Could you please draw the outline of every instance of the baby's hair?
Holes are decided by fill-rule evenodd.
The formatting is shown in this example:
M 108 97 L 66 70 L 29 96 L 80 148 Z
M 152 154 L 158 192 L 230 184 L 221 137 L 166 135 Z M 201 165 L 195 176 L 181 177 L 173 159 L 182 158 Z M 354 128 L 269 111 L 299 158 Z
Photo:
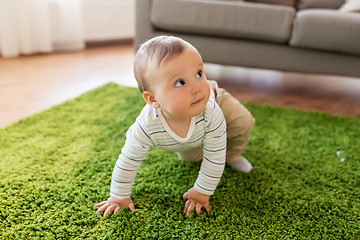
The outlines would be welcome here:
M 187 48 L 193 46 L 180 38 L 172 36 L 159 36 L 151 39 L 142 44 L 138 50 L 135 57 L 134 64 L 134 74 L 137 81 L 139 90 L 142 92 L 148 90 L 149 81 L 148 76 L 149 65 L 154 63 L 156 67 L 160 66 L 172 57 L 179 55 Z

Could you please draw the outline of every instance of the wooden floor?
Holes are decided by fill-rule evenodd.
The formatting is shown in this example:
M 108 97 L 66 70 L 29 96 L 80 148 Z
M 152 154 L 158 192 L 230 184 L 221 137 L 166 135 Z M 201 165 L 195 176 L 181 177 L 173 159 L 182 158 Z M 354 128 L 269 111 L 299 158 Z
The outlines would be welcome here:
M 109 82 L 115 82 L 122 85 L 136 87 L 136 83 L 132 73 L 132 67 L 134 55 L 133 46 L 131 42 L 110 45 L 89 47 L 84 51 L 28 56 L 11 59 L 0 58 L 0 127 L 3 127 L 23 118 L 78 96 L 83 93 Z M 320 76 L 304 74 L 288 73 L 221 66 L 212 64 L 206 64 L 205 71 L 208 79 L 218 80 L 220 86 L 225 88 L 240 100 L 279 106 L 323 111 L 333 114 L 355 116 L 360 116 L 360 79 L 355 78 L 332 76 Z

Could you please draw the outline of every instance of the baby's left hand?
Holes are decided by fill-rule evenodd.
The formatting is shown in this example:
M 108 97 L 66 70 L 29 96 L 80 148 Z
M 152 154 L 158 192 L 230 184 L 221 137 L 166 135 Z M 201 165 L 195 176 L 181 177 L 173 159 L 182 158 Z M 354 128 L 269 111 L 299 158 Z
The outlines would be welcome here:
M 197 191 L 196 189 L 192 188 L 191 187 L 183 196 L 183 200 L 186 201 L 184 209 L 184 213 L 186 213 L 186 215 L 189 215 L 194 208 L 198 216 L 199 215 L 201 214 L 201 209 L 204 208 L 208 214 L 210 211 L 209 200 L 210 196 L 208 195 L 203 194 Z

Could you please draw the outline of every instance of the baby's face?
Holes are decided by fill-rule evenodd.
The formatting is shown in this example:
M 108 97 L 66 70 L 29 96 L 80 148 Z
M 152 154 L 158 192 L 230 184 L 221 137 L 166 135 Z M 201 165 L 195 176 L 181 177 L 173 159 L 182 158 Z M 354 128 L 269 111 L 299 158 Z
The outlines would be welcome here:
M 198 115 L 202 112 L 209 98 L 210 92 L 210 88 L 203 70 L 203 62 L 201 56 L 195 48 L 192 47 L 187 49 L 180 55 L 171 57 L 157 69 L 152 69 L 150 76 L 151 82 L 150 88 L 163 114 L 166 119 L 181 120 L 185 120 Z

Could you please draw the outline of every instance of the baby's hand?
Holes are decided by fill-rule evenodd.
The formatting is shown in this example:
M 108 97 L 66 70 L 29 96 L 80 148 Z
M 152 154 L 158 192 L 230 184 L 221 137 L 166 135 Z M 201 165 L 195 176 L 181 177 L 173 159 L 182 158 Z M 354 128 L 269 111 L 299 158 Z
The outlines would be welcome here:
M 104 217 L 109 213 L 113 212 L 114 210 L 114 215 L 124 207 L 128 206 L 131 211 L 135 210 L 135 207 L 131 199 L 129 198 L 118 199 L 113 197 L 110 197 L 106 200 L 108 201 L 105 201 L 95 204 L 95 206 L 100 207 L 95 213 L 96 214 L 102 212 L 104 212 Z
M 204 208 L 208 214 L 210 211 L 209 200 L 210 196 L 208 195 L 203 194 L 197 191 L 196 189 L 192 188 L 191 187 L 183 196 L 183 200 L 186 201 L 184 210 L 184 214 L 185 212 L 188 216 L 194 208 L 198 216 L 199 215 L 201 214 L 201 209 Z

